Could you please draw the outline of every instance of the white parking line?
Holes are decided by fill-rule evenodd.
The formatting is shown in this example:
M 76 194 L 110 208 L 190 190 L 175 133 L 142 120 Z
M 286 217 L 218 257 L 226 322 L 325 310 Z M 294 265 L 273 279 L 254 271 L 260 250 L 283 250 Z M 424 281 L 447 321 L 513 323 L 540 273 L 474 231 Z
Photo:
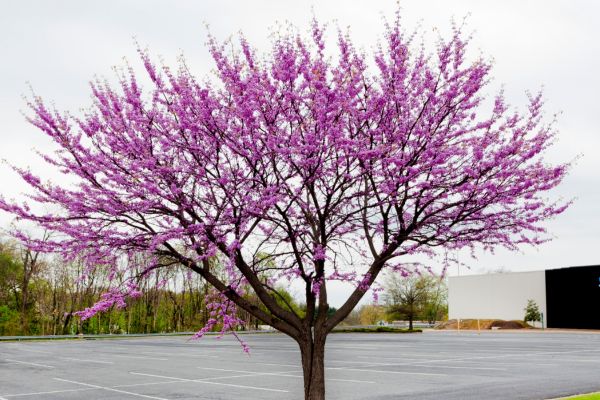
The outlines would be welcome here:
M 433 365 L 429 365 L 423 366 L 414 364 L 415 367 L 432 368 L 453 369 L 459 369 L 480 370 L 486 370 L 503 371 L 507 371 L 507 368 L 487 367 L 481 367 L 459 366 L 455 366 Z
M 486 370 L 506 371 L 506 368 L 490 367 L 481 367 L 459 366 L 428 365 L 421 365 L 417 362 L 413 363 L 383 363 L 371 362 L 351 361 L 331 360 L 329 361 L 335 363 L 358 364 L 354 367 L 380 366 L 397 366 L 410 365 L 414 367 L 431 368 L 438 368 L 461 369 Z
M 113 388 L 96 385 L 90 384 L 69 380 L 58 378 L 52 378 L 59 381 L 60 381 L 87 386 L 93 388 L 101 389 L 114 392 L 132 395 L 132 396 L 136 396 L 146 398 L 157 400 L 169 400 L 164 398 L 152 396 L 131 392 L 121 390 Z
M 53 366 L 43 364 L 28 362 L 10 359 L 5 359 L 5 361 L 9 361 L 8 362 L 21 364 L 30 365 L 47 368 L 56 368 Z
M 342 370 L 362 372 L 382 373 L 393 374 L 411 375 L 432 376 L 447 376 L 447 374 L 433 373 L 428 373 L 410 372 L 400 371 L 378 370 L 364 369 L 345 367 L 326 367 L 325 370 Z
M 444 359 L 430 360 L 414 363 L 407 363 L 401 365 L 409 365 L 441 362 L 454 361 L 482 360 L 502 358 L 519 357 L 525 358 L 530 357 L 550 355 L 572 354 L 575 353 L 599 352 L 600 349 L 587 349 L 585 350 L 561 351 L 544 352 L 528 353 L 521 353 L 505 354 L 485 356 L 481 356 L 467 357 Z
M 100 390 L 97 388 L 83 388 L 79 389 L 74 389 L 56 390 L 52 391 L 34 392 L 25 393 L 11 394 L 5 395 L 3 396 L 7 398 L 10 397 L 18 397 L 35 396 L 47 394 L 56 394 L 60 393 L 77 392 L 83 391 Z M 0 396 L 0 400 L 3 398 L 1 397 Z
M 370 362 L 368 361 L 350 361 L 330 359 L 325 361 L 332 363 L 352 364 L 359 364 L 367 366 L 368 365 L 389 365 L 389 363 Z
M 298 367 L 298 365 L 289 364 L 271 363 L 261 363 L 261 365 L 276 366 L 293 367 Z
M 531 366 L 556 366 L 559 364 L 553 363 L 529 363 L 527 359 L 522 362 L 505 362 L 493 361 L 493 365 L 516 366 L 524 366 L 522 365 Z M 458 360 L 454 362 L 460 363 L 473 364 L 480 364 L 489 365 L 491 362 L 482 361 Z
M 375 384 L 378 382 L 372 381 L 356 380 L 350 379 L 330 378 L 326 378 L 326 381 L 348 382 L 350 383 L 369 384 Z M 298 377 L 303 379 L 303 376 L 298 376 Z M 284 375 L 279 375 L 282 376 L 286 376 Z
M 304 379 L 303 375 L 292 375 L 289 373 L 296 372 L 302 372 L 299 370 L 280 372 L 257 372 L 238 370 L 225 369 L 215 368 L 201 367 L 197 367 L 198 369 L 218 371 L 227 372 L 233 372 L 242 373 L 246 375 L 228 376 L 216 378 L 204 378 L 207 379 L 222 379 L 244 377 L 248 377 L 264 375 L 273 376 L 288 377 Z M 330 378 L 326 378 L 327 381 L 335 381 L 344 382 L 374 384 L 377 382 L 369 381 L 348 379 Z
M 600 349 L 591 349 L 587 350 L 559 351 L 546 352 L 505 354 L 484 356 L 478 356 L 442 359 L 432 359 L 416 362 L 380 364 L 380 365 L 395 366 L 418 366 L 424 364 L 451 362 L 460 362 L 464 361 L 469 362 L 472 360 L 486 360 L 502 358 L 519 357 L 525 358 L 530 357 L 550 355 L 554 355 L 569 354 L 587 352 L 599 352 Z M 367 363 L 371 365 L 376 363 Z
M 245 389 L 249 389 L 267 391 L 274 392 L 287 393 L 290 391 L 284 390 L 267 388 L 242 385 L 230 384 L 214 382 L 209 381 L 205 379 L 190 379 L 175 377 L 150 374 L 133 372 L 130 372 L 130 374 L 136 375 L 153 377 L 167 379 L 171 379 L 178 380 L 182 382 L 192 382 L 209 384 L 240 388 Z
M 104 354 L 108 355 L 106 356 L 115 357 L 125 358 L 138 359 L 155 360 L 162 361 L 168 361 L 168 359 L 166 358 L 147 357 L 143 356 L 136 356 L 122 355 L 118 354 L 102 353 Z
M 22 346 L 17 345 L 13 346 L 15 347 L 20 351 L 30 352 L 37 353 L 47 354 L 51 354 L 51 353 L 47 351 L 35 350 L 27 348 L 22 347 Z
M 110 386 L 113 388 L 122 388 L 135 387 L 148 386 L 166 384 L 179 383 L 182 381 L 176 380 L 167 380 L 169 381 L 155 382 L 151 382 L 132 384 L 127 384 Z
M 197 367 L 198 369 L 215 371 L 226 372 L 232 372 L 248 374 L 255 375 L 266 375 L 284 373 L 301 372 L 298 369 L 290 371 L 274 372 L 265 372 L 247 371 L 241 370 L 227 369 L 217 368 L 201 367 Z
M 393 360 L 400 360 L 404 361 L 409 360 L 418 360 L 423 358 L 423 356 L 419 357 L 410 357 L 404 356 L 400 357 L 396 357 L 376 356 L 356 356 L 356 358 L 367 359 L 383 359 L 388 360 L 386 359 Z
M 101 388 L 89 387 L 90 388 L 56 390 L 52 391 L 33 392 L 13 394 L 7 394 L 3 395 L 4 397 L 0 396 L 0 400 L 8 400 L 7 398 L 19 397 L 36 396 L 47 394 L 54 394 L 76 392 L 88 391 L 99 390 L 104 390 Z M 111 386 L 111 388 L 119 388 L 138 387 L 165 384 L 180 383 L 180 380 L 168 380 L 170 381 L 155 382 L 151 382 L 132 384 L 127 384 Z
M 84 359 L 69 357 L 58 357 L 59 359 L 69 361 L 87 362 L 89 363 L 108 364 L 115 364 L 112 362 L 108 361 L 92 360 L 88 359 Z
M 298 353 L 301 351 L 294 349 L 269 349 L 269 352 L 281 352 L 294 353 Z
M 220 358 L 219 356 L 213 355 L 206 355 L 196 354 L 198 355 L 190 354 L 177 354 L 161 352 L 139 352 L 142 354 L 159 355 L 166 356 L 164 355 L 171 356 L 181 357 L 202 358 Z
M 421 363 L 418 361 L 411 361 L 414 360 L 418 360 L 418 358 L 402 357 L 388 357 L 366 356 L 357 356 L 357 358 L 374 359 L 395 360 L 404 361 L 409 360 L 409 363 L 401 364 L 397 365 L 415 365 Z M 493 361 L 494 365 L 530 365 L 546 367 L 549 366 L 555 366 L 559 364 L 539 363 L 529 363 L 527 359 L 522 362 L 505 362 Z M 446 360 L 443 362 L 455 362 L 473 364 L 482 364 L 489 365 L 490 363 L 486 361 L 474 361 L 459 359 L 454 360 Z M 562 360 L 565 361 L 570 361 L 568 360 Z M 600 360 L 597 361 L 600 362 Z
M 360 350 L 380 350 L 381 348 L 380 346 L 360 345 L 334 345 L 330 346 L 326 346 L 326 350 L 333 349 L 341 349 Z M 411 347 L 409 346 L 404 346 L 394 345 L 394 347 Z

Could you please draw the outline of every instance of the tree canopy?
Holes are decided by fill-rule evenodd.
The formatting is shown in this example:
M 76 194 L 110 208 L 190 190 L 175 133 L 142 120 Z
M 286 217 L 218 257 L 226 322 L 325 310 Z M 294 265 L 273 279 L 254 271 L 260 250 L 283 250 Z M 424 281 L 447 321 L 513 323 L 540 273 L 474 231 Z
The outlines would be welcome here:
M 544 194 L 561 182 L 568 165 L 549 165 L 543 155 L 556 136 L 554 125 L 543 118 L 541 94 L 531 95 L 525 112 L 509 108 L 500 92 L 487 110 L 484 89 L 490 79 L 491 63 L 482 57 L 470 62 L 465 53 L 469 40 L 457 26 L 449 37 L 440 39 L 433 54 L 415 43 L 415 34 L 404 34 L 399 18 L 386 25 L 384 41 L 370 56 L 354 48 L 350 35 L 338 32 L 336 57 L 329 55 L 322 25 L 313 20 L 310 37 L 287 32 L 274 37 L 271 51 L 263 57 L 241 36 L 237 52 L 211 36 L 208 46 L 216 66 L 217 79 L 198 80 L 183 61 L 177 69 L 156 66 L 148 52 L 138 50 L 151 85 L 143 88 L 132 68 L 121 70 L 117 87 L 99 79 L 92 83 L 93 107 L 77 116 L 52 110 L 39 96 L 30 100 L 30 122 L 55 141 L 59 151 L 44 160 L 78 182 L 70 185 L 42 181 L 31 171 L 15 168 L 34 192 L 31 196 L 46 212 L 0 198 L 0 208 L 37 224 L 55 236 L 46 241 L 27 240 L 35 251 L 59 252 L 68 258 L 79 258 L 91 269 L 104 268 L 116 275 L 119 268 L 134 268 L 143 253 L 144 271 L 104 295 L 101 302 L 80 314 L 86 318 L 114 306 L 124 306 L 128 298 L 140 296 L 138 280 L 150 277 L 155 269 L 179 264 L 198 274 L 219 292 L 212 314 L 233 330 L 238 322 L 230 317 L 237 306 L 297 340 L 302 351 L 307 399 L 323 398 L 323 348 L 326 336 L 359 302 L 383 269 L 404 272 L 403 257 L 449 249 L 503 246 L 512 250 L 521 244 L 537 244 L 546 239 L 542 223 L 565 209 L 565 204 L 546 201 Z M 302 315 L 277 294 L 276 281 L 299 281 L 303 288 L 306 310 Z M 334 280 L 350 281 L 356 286 L 342 306 L 330 315 L 327 282 Z M 226 273 L 217 275 L 210 267 L 210 258 L 222 258 Z M 260 307 L 243 295 L 248 290 L 263 303 Z

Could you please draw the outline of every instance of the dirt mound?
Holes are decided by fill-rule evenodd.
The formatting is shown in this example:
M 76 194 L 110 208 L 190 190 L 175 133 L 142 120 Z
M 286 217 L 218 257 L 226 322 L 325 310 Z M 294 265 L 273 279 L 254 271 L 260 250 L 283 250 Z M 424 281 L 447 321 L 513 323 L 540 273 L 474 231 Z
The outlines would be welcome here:
M 513 320 L 507 321 L 499 320 L 495 320 L 490 326 L 490 330 L 491 328 L 504 329 L 519 329 L 528 328 L 529 326 L 522 321 Z
M 528 328 L 529 326 L 523 322 L 514 320 L 512 321 L 497 320 L 491 319 L 460 319 L 460 329 L 471 330 L 488 330 L 493 328 L 496 329 L 519 329 Z M 435 329 L 455 330 L 459 329 L 459 325 L 456 319 L 452 319 L 441 323 L 436 326 Z

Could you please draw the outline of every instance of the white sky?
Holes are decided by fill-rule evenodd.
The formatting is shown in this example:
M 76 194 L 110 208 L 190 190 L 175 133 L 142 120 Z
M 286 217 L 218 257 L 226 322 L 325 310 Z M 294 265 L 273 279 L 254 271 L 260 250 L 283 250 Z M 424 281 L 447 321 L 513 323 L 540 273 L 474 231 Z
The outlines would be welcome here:
M 223 39 L 242 31 L 255 48 L 269 51 L 269 35 L 279 22 L 289 21 L 303 30 L 307 28 L 313 11 L 319 20 L 349 28 L 358 45 L 369 50 L 382 34 L 382 15 L 391 17 L 397 5 L 395 1 L 235 1 L 104 1 L 100 2 L 24 0 L 4 3 L 0 9 L 0 158 L 18 166 L 30 166 L 33 170 L 58 181 L 65 178 L 49 171 L 31 150 L 51 151 L 52 147 L 48 139 L 25 122 L 19 111 L 26 108 L 22 95 L 28 93 L 28 81 L 43 98 L 54 101 L 59 109 L 75 111 L 90 104 L 88 81 L 96 75 L 111 76 L 111 66 L 121 65 L 124 56 L 138 69 L 133 37 L 157 55 L 162 55 L 168 64 L 175 65 L 177 54 L 184 53 L 191 68 L 201 77 L 211 73 L 212 62 L 206 49 L 206 22 L 217 39 Z M 471 271 L 461 268 L 460 274 L 503 269 L 518 271 L 600 263 L 600 137 L 597 119 L 600 115 L 600 103 L 597 98 L 600 91 L 600 25 L 596 23 L 600 10 L 600 1 L 531 1 L 523 0 L 497 1 L 435 1 L 403 0 L 401 4 L 405 25 L 412 29 L 419 21 L 427 32 L 436 26 L 442 32 L 448 32 L 452 16 L 460 20 L 469 13 L 468 28 L 475 33 L 473 48 L 495 59 L 493 91 L 504 84 L 509 102 L 523 105 L 526 88 L 534 91 L 545 86 L 547 113 L 562 112 L 559 120 L 560 140 L 551 153 L 551 160 L 568 161 L 582 155 L 569 177 L 553 195 L 576 199 L 575 204 L 561 216 L 547 225 L 556 239 L 536 249 L 525 248 L 519 253 L 499 251 L 494 255 L 482 254 L 476 261 L 460 254 L 461 261 L 470 265 Z M 0 164 L 0 193 L 6 197 L 19 199 L 25 188 L 7 165 Z M 340 305 L 345 290 L 336 288 L 331 291 L 333 305 Z M 0 213 L 0 226 L 6 227 L 11 220 L 10 216 Z

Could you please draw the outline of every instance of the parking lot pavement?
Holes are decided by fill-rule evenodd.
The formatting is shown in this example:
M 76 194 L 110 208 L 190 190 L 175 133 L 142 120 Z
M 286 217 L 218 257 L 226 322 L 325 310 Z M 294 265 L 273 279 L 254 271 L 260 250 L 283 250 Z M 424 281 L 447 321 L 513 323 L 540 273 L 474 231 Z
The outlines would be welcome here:
M 237 341 L 230 337 L 219 339 L 208 337 L 194 342 L 184 337 L 156 337 L 145 339 L 78 340 L 0 343 L 0 400 L 19 399 L 159 399 L 303 399 L 302 374 L 297 346 L 291 339 L 278 334 L 243 335 L 252 348 L 250 356 L 243 353 Z M 418 334 L 332 334 L 328 339 L 326 354 L 327 399 L 542 399 L 600 390 L 600 335 L 591 333 L 557 332 L 440 332 Z

